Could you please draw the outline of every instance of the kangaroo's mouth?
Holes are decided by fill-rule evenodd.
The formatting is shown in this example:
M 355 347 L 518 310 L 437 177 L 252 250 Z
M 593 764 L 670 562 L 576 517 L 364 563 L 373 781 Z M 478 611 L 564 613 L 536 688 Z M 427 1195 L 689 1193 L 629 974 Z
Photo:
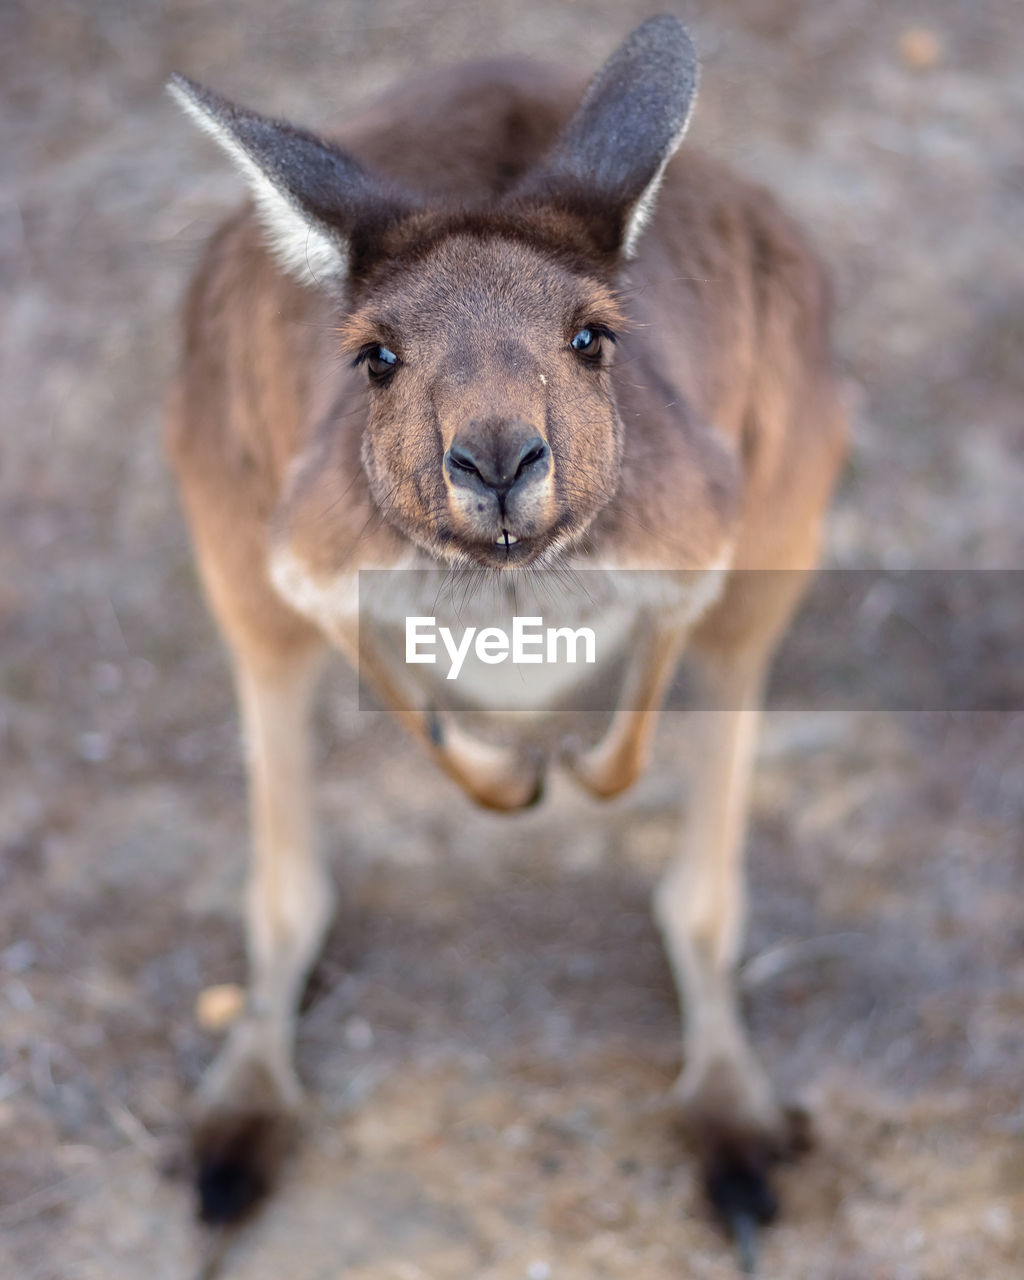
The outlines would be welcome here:
M 526 567 L 550 559 L 557 549 L 564 545 L 573 526 L 565 516 L 542 528 L 524 526 L 506 518 L 486 528 L 475 530 L 449 526 L 439 531 L 443 558 L 455 564 L 464 564 L 468 561 L 479 566 L 497 570 Z
M 475 562 L 488 568 L 503 569 L 524 566 L 536 560 L 549 546 L 552 540 L 548 533 L 532 536 L 513 534 L 510 530 L 503 528 L 497 536 L 484 541 L 463 542 L 462 548 Z
M 481 548 L 485 553 L 487 563 L 498 567 L 519 566 L 535 558 L 543 549 L 547 542 L 544 537 L 535 538 L 519 537 L 504 529 L 501 535 L 489 547 Z

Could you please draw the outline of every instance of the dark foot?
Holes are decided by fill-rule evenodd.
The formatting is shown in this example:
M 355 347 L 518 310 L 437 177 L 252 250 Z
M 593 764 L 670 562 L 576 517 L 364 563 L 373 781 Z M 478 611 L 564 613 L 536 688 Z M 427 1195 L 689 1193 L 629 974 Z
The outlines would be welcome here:
M 775 1153 L 762 1144 L 730 1135 L 719 1139 L 704 1156 L 702 1173 L 704 1190 L 716 1219 L 736 1244 L 741 1270 L 744 1275 L 755 1275 L 757 1268 L 757 1229 L 773 1222 L 778 1213 L 778 1199 L 771 1182 L 771 1172 L 776 1160 Z
M 294 1117 L 280 1112 L 262 1111 L 222 1111 L 210 1114 L 194 1129 L 193 1146 L 199 1218 L 208 1225 L 225 1225 L 239 1222 L 255 1209 L 275 1184 L 281 1165 L 294 1140 L 296 1129 Z
M 779 1201 L 773 1185 L 773 1174 L 778 1164 L 795 1160 L 812 1146 L 810 1121 L 806 1112 L 797 1108 L 787 1108 L 776 1131 L 768 1132 L 721 1122 L 705 1121 L 687 1126 L 696 1144 L 701 1167 L 704 1191 L 716 1219 L 736 1244 L 741 1271 L 745 1275 L 756 1275 L 758 1230 L 776 1220 L 779 1212 Z

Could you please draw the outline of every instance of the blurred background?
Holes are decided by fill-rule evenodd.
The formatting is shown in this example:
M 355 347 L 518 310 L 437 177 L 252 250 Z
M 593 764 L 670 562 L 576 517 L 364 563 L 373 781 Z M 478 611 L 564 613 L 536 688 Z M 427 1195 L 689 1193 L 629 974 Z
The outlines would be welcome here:
M 178 300 L 204 240 L 242 192 L 229 164 L 174 109 L 161 86 L 176 68 L 260 109 L 324 128 L 396 79 L 465 57 L 518 51 L 594 69 L 636 22 L 662 6 L 620 1 L 420 4 L 409 0 L 1 0 L 0 18 L 0 1274 L 27 1280 L 191 1276 L 198 1256 L 188 1189 L 176 1177 L 182 1103 L 216 1046 L 192 1008 L 199 989 L 244 976 L 239 908 L 246 839 L 242 772 L 226 664 L 200 602 L 186 538 L 160 448 L 161 401 L 176 354 Z M 556 779 L 543 808 L 513 822 L 475 812 L 381 716 L 356 709 L 355 680 L 340 667 L 326 691 L 321 727 L 324 822 L 342 892 L 342 909 L 300 1028 L 299 1065 L 313 1092 L 311 1133 L 279 1198 L 232 1248 L 225 1275 L 414 1280 L 718 1277 L 733 1274 L 728 1252 L 708 1223 L 663 1095 L 679 1067 L 676 1002 L 647 909 L 650 886 L 677 841 L 687 718 L 667 716 L 655 768 L 629 798 L 597 808 Z M 748 993 L 756 1042 L 779 1084 L 817 1106 L 821 1149 L 781 1181 L 787 1216 L 765 1243 L 765 1276 L 846 1280 L 1019 1276 L 1024 1258 L 1024 849 L 1024 716 L 828 712 L 769 716 L 754 799 Z M 829 529 L 829 563 L 843 567 L 1019 568 L 1024 550 L 1024 12 L 1016 0 L 697 0 L 680 8 L 703 55 L 703 84 L 691 139 L 775 190 L 807 226 L 837 282 L 839 355 L 854 410 L 853 450 Z

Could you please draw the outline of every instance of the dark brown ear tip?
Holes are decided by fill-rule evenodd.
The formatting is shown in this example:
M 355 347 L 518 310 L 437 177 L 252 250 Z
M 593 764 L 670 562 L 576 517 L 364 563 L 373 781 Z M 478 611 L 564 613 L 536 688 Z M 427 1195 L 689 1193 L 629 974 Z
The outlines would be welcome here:
M 295 1139 L 296 1127 L 293 1118 L 285 1114 L 266 1112 L 233 1112 L 209 1117 L 196 1132 L 193 1139 L 193 1154 L 198 1216 L 203 1223 L 212 1226 L 232 1225 L 242 1221 L 256 1209 L 276 1184 L 281 1166 Z

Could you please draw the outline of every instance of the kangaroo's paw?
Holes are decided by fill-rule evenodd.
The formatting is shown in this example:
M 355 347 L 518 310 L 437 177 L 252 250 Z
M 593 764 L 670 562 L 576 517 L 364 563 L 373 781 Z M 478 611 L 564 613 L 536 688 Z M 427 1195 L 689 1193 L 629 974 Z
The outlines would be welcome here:
M 479 805 L 501 811 L 514 811 L 537 804 L 542 796 L 545 773 L 545 758 L 539 751 L 491 743 L 477 738 L 440 713 L 430 709 L 427 714 L 427 734 L 440 764 Z
M 646 752 L 633 736 L 625 736 L 613 732 L 592 746 L 584 746 L 577 738 L 569 738 L 561 747 L 560 758 L 568 773 L 579 785 L 598 798 L 610 798 L 630 788 L 641 775 L 647 764 Z

